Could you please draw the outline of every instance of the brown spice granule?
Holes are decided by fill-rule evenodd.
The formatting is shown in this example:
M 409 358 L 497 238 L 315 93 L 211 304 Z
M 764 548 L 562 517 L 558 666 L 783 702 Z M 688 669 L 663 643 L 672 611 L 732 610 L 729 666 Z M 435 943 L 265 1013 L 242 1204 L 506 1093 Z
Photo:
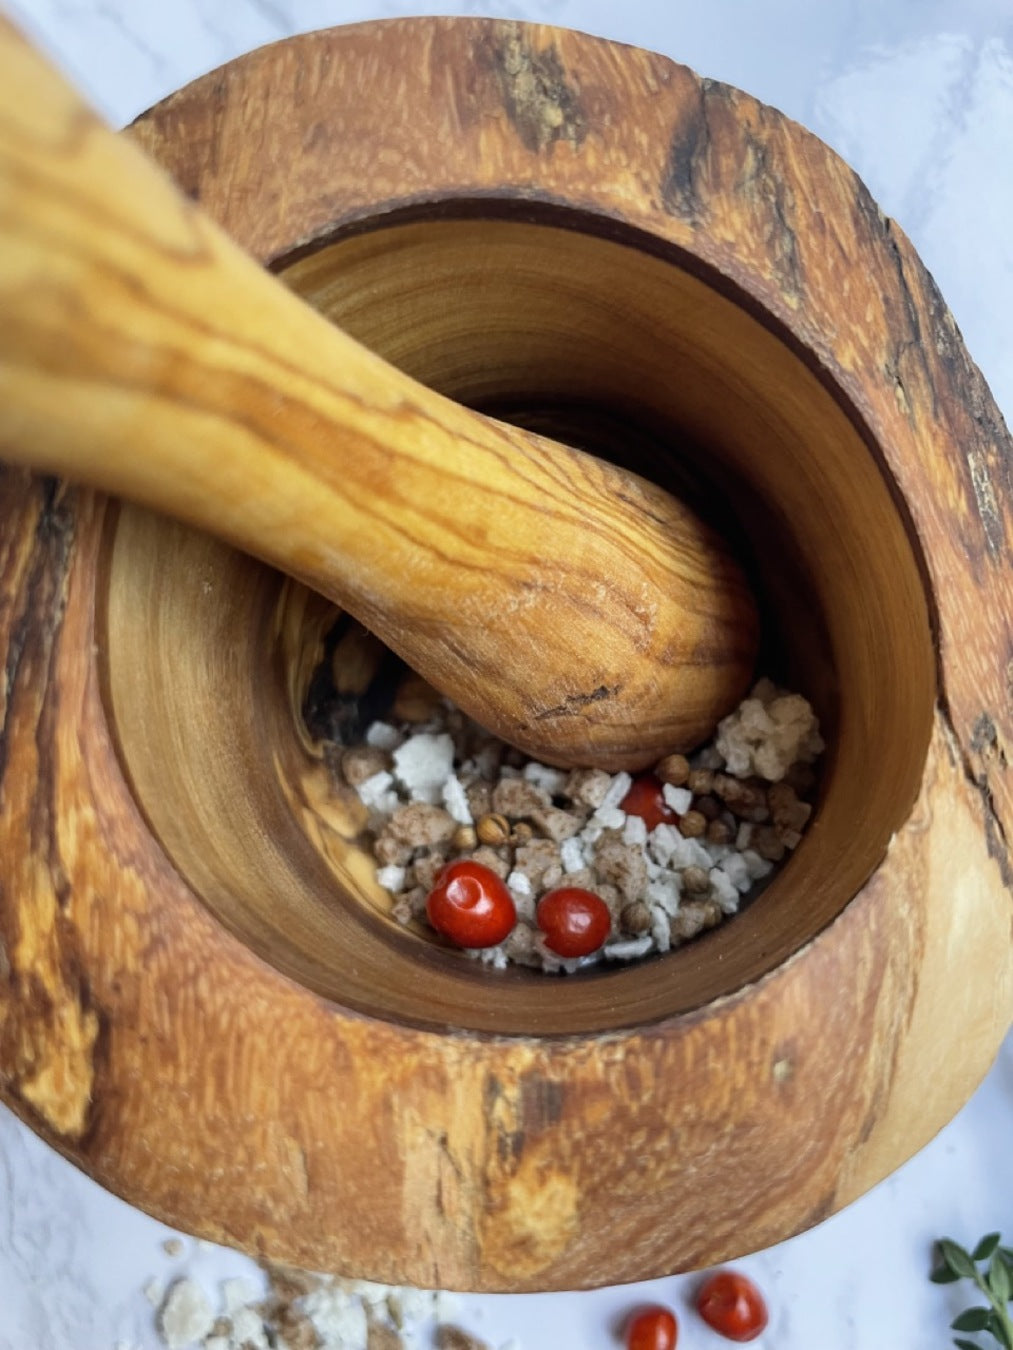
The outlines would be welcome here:
M 640 935 L 650 931 L 652 923 L 651 911 L 647 905 L 641 901 L 637 901 L 626 906 L 621 912 L 621 925 L 624 930 L 634 935 Z
M 615 886 L 628 904 L 634 902 L 646 893 L 647 883 L 647 863 L 643 848 L 627 844 L 607 831 L 595 847 L 595 869 L 600 879 Z
M 548 838 L 560 842 L 575 835 L 581 827 L 582 821 L 570 812 L 551 806 L 534 811 L 531 815 L 531 823 Z
M 585 806 L 593 810 L 598 808 L 604 799 L 611 782 L 611 776 L 603 770 L 591 768 L 572 770 L 564 786 L 564 795 L 580 806 Z
M 682 881 L 683 889 L 688 892 L 698 894 L 709 892 L 711 885 L 708 871 L 699 866 L 689 866 L 682 873 Z
M 400 807 L 394 812 L 381 833 L 416 848 L 449 842 L 458 825 L 444 808 L 417 801 Z
M 389 754 L 378 747 L 365 745 L 346 748 L 341 758 L 341 771 L 347 783 L 353 787 L 357 787 L 370 778 L 379 773 L 391 769 L 391 760 Z
M 710 821 L 706 833 L 707 842 L 722 845 L 729 844 L 733 837 L 734 831 L 727 821 L 717 818 Z
M 487 1343 L 455 1326 L 445 1325 L 438 1328 L 436 1334 L 436 1342 L 437 1350 L 490 1350 Z
M 677 787 L 685 786 L 690 779 L 691 768 L 689 760 L 683 754 L 673 754 L 663 758 L 655 767 L 655 774 L 661 782 Z
M 494 787 L 492 793 L 492 810 L 512 820 L 518 820 L 551 805 L 547 794 L 534 784 L 520 778 L 503 778 Z
M 671 919 L 670 930 L 673 943 L 689 940 L 704 930 L 718 925 L 722 920 L 722 911 L 717 902 L 710 900 L 703 901 L 689 901 L 681 905 L 679 911 Z
M 691 810 L 680 817 L 678 828 L 683 836 L 690 839 L 699 838 L 705 834 L 708 824 L 707 818 L 697 810 Z
M 368 1325 L 367 1332 L 367 1350 L 404 1350 L 404 1342 L 396 1330 L 388 1324 L 371 1320 Z

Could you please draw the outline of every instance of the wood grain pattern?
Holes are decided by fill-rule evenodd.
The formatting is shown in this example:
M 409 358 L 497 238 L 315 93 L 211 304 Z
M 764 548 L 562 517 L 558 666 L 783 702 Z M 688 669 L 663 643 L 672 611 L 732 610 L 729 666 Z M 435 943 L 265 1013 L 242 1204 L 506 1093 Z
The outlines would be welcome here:
M 468 20 L 417 20 L 308 35 L 254 54 L 165 101 L 133 132 L 228 231 L 350 328 L 458 397 L 592 409 L 585 422 L 682 431 L 684 457 L 729 495 L 764 603 L 768 640 L 819 705 L 834 742 L 817 816 L 795 861 L 746 914 L 668 959 L 586 980 L 499 979 L 396 933 L 356 877 L 325 899 L 336 866 L 355 872 L 338 804 L 319 795 L 317 750 L 291 727 L 291 710 L 324 618 L 268 569 L 136 512 L 8 470 L 0 481 L 0 648 L 5 654 L 0 755 L 0 1092 L 18 1113 L 101 1182 L 173 1223 L 275 1257 L 388 1280 L 487 1289 L 574 1288 L 723 1261 L 817 1222 L 893 1169 L 949 1119 L 984 1074 L 1013 1014 L 1013 905 L 1008 853 L 1011 625 L 1009 436 L 940 299 L 909 245 L 830 150 L 773 111 L 658 57 L 556 30 Z M 186 693 L 194 670 L 235 699 L 237 761 L 230 770 L 220 706 L 196 712 Z M 266 894 L 227 872 L 246 849 L 224 836 L 230 811 L 244 840 L 265 839 Z M 572 283 L 559 307 L 537 297 L 564 256 Z M 187 821 L 185 796 L 206 780 L 204 835 Z M 262 688 L 251 688 L 250 652 L 264 653 Z
M 744 694 L 755 665 L 758 617 L 744 577 L 718 536 L 668 493 L 618 468 L 476 414 L 407 379 L 298 301 L 229 240 L 127 141 L 114 137 L 10 27 L 0 27 L 0 193 L 3 203 L 0 261 L 0 443 L 8 460 L 59 474 L 164 511 L 269 561 L 348 608 L 456 702 L 512 743 L 552 762 L 635 769 L 702 742 Z

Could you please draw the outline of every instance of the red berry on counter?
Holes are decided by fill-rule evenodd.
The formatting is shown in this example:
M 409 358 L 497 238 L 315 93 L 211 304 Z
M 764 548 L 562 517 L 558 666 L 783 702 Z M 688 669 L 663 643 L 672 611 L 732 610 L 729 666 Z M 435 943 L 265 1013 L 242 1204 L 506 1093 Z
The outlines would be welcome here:
M 696 1308 L 702 1318 L 711 1328 L 732 1341 L 744 1343 L 757 1338 L 767 1326 L 768 1314 L 764 1299 L 754 1283 L 747 1277 L 732 1271 L 719 1271 L 705 1280 L 697 1295 Z
M 632 1317 L 626 1328 L 626 1350 L 675 1350 L 678 1333 L 676 1318 L 670 1310 L 660 1305 L 653 1305 L 642 1310 Z
M 426 901 L 426 913 L 433 928 L 458 946 L 469 948 L 482 948 L 494 946 L 505 939 L 515 926 L 516 914 L 514 903 L 504 882 L 488 867 L 467 859 L 451 862 L 440 874 Z
M 545 937 L 545 945 L 554 953 L 566 959 L 590 955 L 603 945 L 611 931 L 611 915 L 604 901 L 592 892 L 578 887 L 561 887 L 547 893 L 538 903 L 536 914 L 537 922 Z
M 676 825 L 678 821 L 678 816 L 667 803 L 664 798 L 662 782 L 652 773 L 643 773 L 634 778 L 630 787 L 620 804 L 620 808 L 624 813 L 638 816 L 643 819 L 648 831 L 655 829 L 661 823 Z

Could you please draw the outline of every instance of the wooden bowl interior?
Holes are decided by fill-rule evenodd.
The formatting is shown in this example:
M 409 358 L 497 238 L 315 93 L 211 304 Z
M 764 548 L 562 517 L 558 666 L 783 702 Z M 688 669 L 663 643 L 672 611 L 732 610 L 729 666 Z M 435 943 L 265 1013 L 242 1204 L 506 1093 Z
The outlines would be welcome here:
M 813 699 L 829 740 L 817 813 L 791 862 L 739 917 L 684 948 L 630 968 L 604 968 L 572 978 L 550 978 L 524 970 L 492 971 L 397 925 L 356 836 L 363 819 L 355 799 L 336 788 L 298 713 L 324 633 L 336 615 L 330 606 L 271 570 L 194 532 L 125 505 L 108 535 L 102 596 L 105 670 L 111 719 L 127 774 L 152 830 L 181 873 L 226 926 L 282 972 L 343 1005 L 412 1024 L 503 1033 L 579 1033 L 660 1021 L 736 991 L 778 966 L 829 924 L 872 872 L 914 801 L 925 757 L 935 692 L 933 642 L 921 568 L 902 513 L 854 414 L 769 324 L 648 241 L 612 238 L 584 219 L 458 218 L 451 210 L 439 218 L 383 222 L 320 246 L 278 268 L 289 285 L 358 338 L 425 382 L 464 402 L 509 415 L 620 460 L 692 497 L 741 547 L 766 616 L 763 667 Z

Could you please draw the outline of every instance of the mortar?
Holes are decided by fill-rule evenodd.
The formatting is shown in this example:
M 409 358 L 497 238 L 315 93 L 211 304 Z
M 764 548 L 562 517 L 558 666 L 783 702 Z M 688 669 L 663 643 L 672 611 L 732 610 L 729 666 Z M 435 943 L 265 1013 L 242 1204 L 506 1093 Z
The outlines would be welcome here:
M 829 149 L 774 111 L 656 56 L 559 30 L 473 20 L 405 20 L 309 34 L 248 55 L 164 101 L 131 131 L 231 234 L 356 337 L 452 397 L 550 430 L 695 495 L 740 546 L 765 609 L 765 663 L 813 699 L 830 743 L 816 816 L 792 861 L 740 917 L 682 949 L 640 966 L 564 979 L 483 969 L 395 924 L 300 709 L 333 609 L 264 566 L 141 510 L 7 470 L 0 499 L 6 696 L 0 806 L 0 1084 L 5 1102 L 96 1180 L 174 1225 L 266 1256 L 388 1281 L 478 1289 L 571 1288 L 641 1278 L 727 1259 L 798 1232 L 862 1193 L 937 1132 L 982 1078 L 1013 1015 L 1008 772 L 1013 665 L 1008 434 L 943 302 L 906 239 Z

